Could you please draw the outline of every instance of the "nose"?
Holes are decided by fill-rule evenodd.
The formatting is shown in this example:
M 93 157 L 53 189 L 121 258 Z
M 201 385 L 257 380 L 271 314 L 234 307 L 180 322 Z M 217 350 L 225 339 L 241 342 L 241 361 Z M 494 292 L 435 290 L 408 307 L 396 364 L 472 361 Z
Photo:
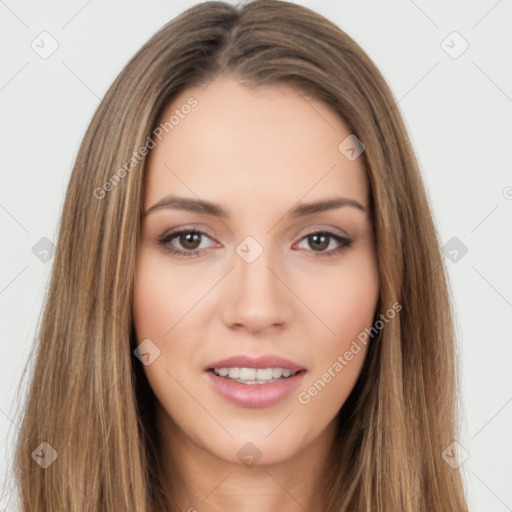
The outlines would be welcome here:
M 229 276 L 229 285 L 226 289 L 226 299 L 222 316 L 224 322 L 229 328 L 243 329 L 253 333 L 271 330 L 281 329 L 288 325 L 292 316 L 292 304 L 293 294 L 285 284 L 286 280 L 280 271 L 275 258 L 271 258 L 271 250 L 263 250 L 262 254 L 254 261 L 249 263 L 237 254 L 234 255 L 234 267 Z

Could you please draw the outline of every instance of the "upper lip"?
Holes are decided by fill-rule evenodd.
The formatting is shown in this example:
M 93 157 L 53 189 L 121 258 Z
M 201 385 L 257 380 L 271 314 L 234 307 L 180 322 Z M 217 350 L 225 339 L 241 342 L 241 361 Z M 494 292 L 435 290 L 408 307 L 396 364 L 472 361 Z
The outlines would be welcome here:
M 254 368 L 259 368 L 263 369 L 270 368 L 279 368 L 288 369 L 293 372 L 297 372 L 301 370 L 307 370 L 304 366 L 277 355 L 272 354 L 259 356 L 253 356 L 241 354 L 239 355 L 235 355 L 228 358 L 216 361 L 207 365 L 204 369 L 205 371 L 217 368 L 233 368 L 237 367 Z

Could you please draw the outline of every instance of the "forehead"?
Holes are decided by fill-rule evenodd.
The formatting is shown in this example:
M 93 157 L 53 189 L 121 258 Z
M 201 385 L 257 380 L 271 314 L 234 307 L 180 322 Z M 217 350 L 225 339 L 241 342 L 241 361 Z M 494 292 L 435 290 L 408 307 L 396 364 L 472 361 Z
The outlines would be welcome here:
M 313 200 L 331 195 L 345 195 L 367 205 L 367 180 L 362 157 L 350 162 L 337 148 L 351 133 L 348 125 L 324 103 L 306 96 L 294 88 L 284 85 L 249 88 L 229 77 L 219 77 L 206 87 L 190 88 L 182 92 L 168 105 L 160 119 L 161 124 L 172 120 L 151 151 L 146 172 L 146 204 L 150 205 L 168 193 L 194 195 L 222 202 L 238 203 L 243 208 L 260 208 L 269 202 L 294 203 L 302 199 Z

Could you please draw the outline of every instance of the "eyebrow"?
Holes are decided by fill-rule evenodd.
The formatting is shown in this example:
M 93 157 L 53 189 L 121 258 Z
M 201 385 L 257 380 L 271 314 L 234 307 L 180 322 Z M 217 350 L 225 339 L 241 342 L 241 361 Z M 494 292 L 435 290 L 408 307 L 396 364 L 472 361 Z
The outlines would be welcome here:
M 204 200 L 192 198 L 187 198 L 170 195 L 163 198 L 149 208 L 143 215 L 145 216 L 154 211 L 162 209 L 173 209 L 189 211 L 197 213 L 210 215 L 221 218 L 229 218 L 229 213 L 218 204 Z M 338 197 L 307 203 L 300 203 L 289 211 L 288 215 L 294 218 L 297 218 L 333 209 L 344 207 L 352 207 L 366 213 L 366 208 L 356 200 L 350 198 Z

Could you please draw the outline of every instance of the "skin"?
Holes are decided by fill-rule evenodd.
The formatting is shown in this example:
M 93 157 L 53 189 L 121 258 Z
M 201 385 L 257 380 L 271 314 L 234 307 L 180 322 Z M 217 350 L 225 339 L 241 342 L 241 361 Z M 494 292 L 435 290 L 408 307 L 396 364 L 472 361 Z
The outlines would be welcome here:
M 144 215 L 137 261 L 133 311 L 138 343 L 149 337 L 161 354 L 143 369 L 158 400 L 157 413 L 165 478 L 181 510 L 314 511 L 322 509 L 315 499 L 335 433 L 334 418 L 357 382 L 367 350 L 365 345 L 307 405 L 299 402 L 297 393 L 308 390 L 346 352 L 359 333 L 372 325 L 379 294 L 378 271 L 369 206 L 368 185 L 362 157 L 350 162 L 337 147 L 351 133 L 349 128 L 326 104 L 300 95 L 288 86 L 266 86 L 251 90 L 230 77 L 222 75 L 206 88 L 193 88 L 182 92 L 161 116 L 166 119 L 193 95 L 199 104 L 149 152 L 144 202 L 144 212 L 169 194 L 215 202 L 228 211 L 228 218 L 161 206 Z M 215 392 L 203 370 L 208 363 L 237 354 L 278 354 L 309 368 L 299 389 L 274 406 L 251 409 L 232 404 Z M 347 205 L 295 219 L 286 214 L 292 206 L 340 196 L 358 201 L 366 211 Z M 199 239 L 174 237 L 167 245 L 184 252 L 199 248 L 199 255 L 180 258 L 166 251 L 158 240 L 173 230 L 195 228 L 207 234 Z M 235 250 L 247 236 L 252 236 L 264 251 L 249 264 Z M 332 257 L 324 256 L 342 245 L 333 238 L 311 240 L 308 234 L 327 231 L 351 239 L 353 243 Z M 262 455 L 257 464 L 248 468 L 236 454 L 250 441 Z M 177 461 L 179 476 L 171 469 L 171 461 Z

